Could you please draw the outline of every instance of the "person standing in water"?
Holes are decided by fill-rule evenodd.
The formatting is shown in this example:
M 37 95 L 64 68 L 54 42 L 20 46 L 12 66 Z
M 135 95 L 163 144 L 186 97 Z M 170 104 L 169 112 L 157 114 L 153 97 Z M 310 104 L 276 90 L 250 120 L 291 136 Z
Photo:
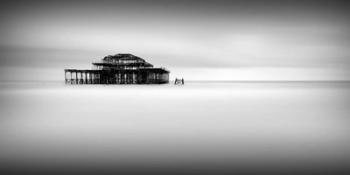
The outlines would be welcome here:
M 174 85 L 178 85 L 179 84 L 184 85 L 184 79 L 183 78 L 181 79 L 177 79 L 176 77 L 174 84 Z

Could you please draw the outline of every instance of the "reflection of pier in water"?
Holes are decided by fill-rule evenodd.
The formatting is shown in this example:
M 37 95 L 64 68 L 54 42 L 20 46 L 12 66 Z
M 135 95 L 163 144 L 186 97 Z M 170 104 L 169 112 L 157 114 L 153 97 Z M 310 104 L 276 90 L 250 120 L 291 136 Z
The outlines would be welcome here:
M 65 83 L 68 84 L 161 84 L 169 82 L 169 71 L 163 68 L 154 68 L 153 65 L 147 62 L 143 59 L 133 55 L 129 54 L 119 54 L 111 56 L 107 56 L 102 59 L 102 62 L 92 63 L 95 69 L 91 70 L 65 69 Z

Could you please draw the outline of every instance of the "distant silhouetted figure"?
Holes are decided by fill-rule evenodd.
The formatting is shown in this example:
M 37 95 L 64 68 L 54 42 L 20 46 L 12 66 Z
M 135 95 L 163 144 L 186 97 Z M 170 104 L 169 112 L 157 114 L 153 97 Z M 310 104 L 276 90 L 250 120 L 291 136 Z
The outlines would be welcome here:
M 175 85 L 184 85 L 184 79 L 183 78 L 181 79 L 177 79 L 176 77 L 174 84 Z

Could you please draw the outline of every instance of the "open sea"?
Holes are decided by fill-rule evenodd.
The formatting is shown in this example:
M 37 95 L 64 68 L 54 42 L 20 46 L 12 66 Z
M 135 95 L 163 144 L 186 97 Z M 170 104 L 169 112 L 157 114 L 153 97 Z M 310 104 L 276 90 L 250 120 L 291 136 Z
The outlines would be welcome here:
M 2 82 L 0 86 L 0 160 L 1 170 L 9 172 L 81 172 L 86 173 L 119 172 L 130 173 L 161 172 L 204 173 L 221 174 L 229 172 L 281 174 L 286 173 L 297 174 L 308 173 L 312 174 L 345 173 L 350 165 L 350 82 L 187 82 L 182 86 L 176 86 L 171 83 L 166 85 L 66 85 L 62 82 Z

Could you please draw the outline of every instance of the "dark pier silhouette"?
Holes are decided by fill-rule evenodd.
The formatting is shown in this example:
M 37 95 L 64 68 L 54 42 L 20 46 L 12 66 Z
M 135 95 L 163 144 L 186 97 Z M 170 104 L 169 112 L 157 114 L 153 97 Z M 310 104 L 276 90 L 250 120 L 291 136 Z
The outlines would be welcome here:
M 105 57 L 99 62 L 92 63 L 95 69 L 89 70 L 69 69 L 65 69 L 65 83 L 68 84 L 160 84 L 169 83 L 169 71 L 164 68 L 154 68 L 153 65 L 147 62 L 143 59 L 139 57 L 135 56 L 131 54 L 118 54 L 114 55 L 110 55 Z

